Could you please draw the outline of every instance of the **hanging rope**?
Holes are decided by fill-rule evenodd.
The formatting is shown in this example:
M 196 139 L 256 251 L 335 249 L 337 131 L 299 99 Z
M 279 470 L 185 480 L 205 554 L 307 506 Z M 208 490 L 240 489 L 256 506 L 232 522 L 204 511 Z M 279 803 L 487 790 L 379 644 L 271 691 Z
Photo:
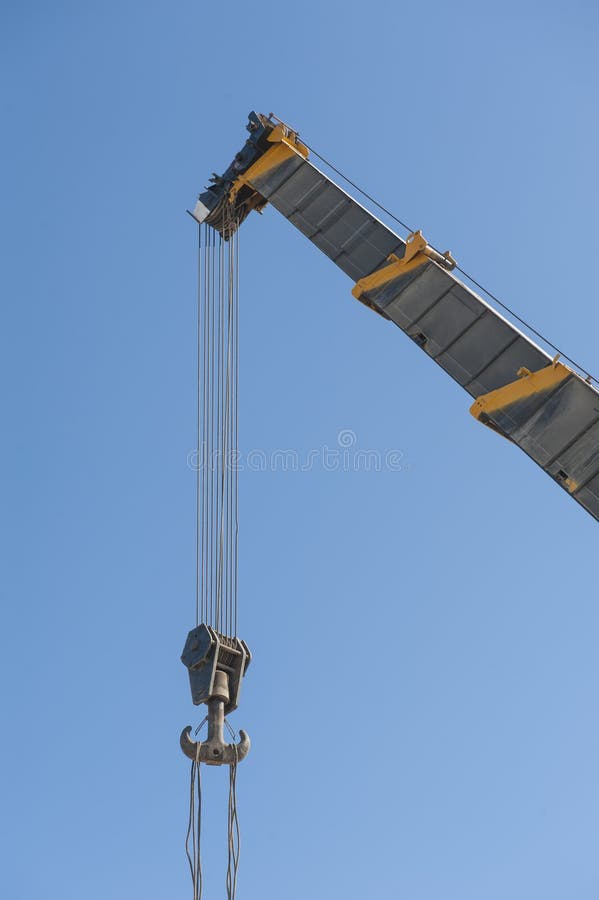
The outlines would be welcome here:
M 229 236 L 226 240 L 210 226 L 199 226 L 197 337 L 197 412 L 196 553 L 196 625 L 203 621 L 222 634 L 233 637 L 237 634 L 238 568 L 238 473 L 239 307 L 238 234 L 236 221 L 223 219 L 223 232 Z
M 240 833 L 237 809 L 236 787 L 237 767 L 237 761 L 230 766 L 229 775 L 228 831 L 228 864 L 226 881 L 227 891 L 227 900 L 235 900 L 237 888 L 237 876 L 239 860 L 240 844 Z
M 196 758 L 191 765 L 189 818 L 185 846 L 187 858 L 189 863 L 193 886 L 193 900 L 201 900 L 203 889 L 203 879 L 201 859 L 201 833 L 202 799 L 201 771 L 199 757 L 201 744 L 199 741 Z M 196 810 L 196 787 L 197 789 L 197 813 Z
M 201 859 L 202 791 L 200 754 L 201 742 L 197 742 L 196 756 L 191 765 L 189 817 L 185 843 L 185 848 L 191 874 L 193 889 L 193 900 L 202 900 L 203 888 L 203 873 Z M 229 766 L 229 784 L 227 837 L 228 859 L 226 882 L 227 900 L 235 900 L 236 896 L 240 850 L 240 831 L 237 804 L 237 759 Z M 197 731 L 202 728 L 202 722 Z M 227 727 L 231 730 L 227 722 Z

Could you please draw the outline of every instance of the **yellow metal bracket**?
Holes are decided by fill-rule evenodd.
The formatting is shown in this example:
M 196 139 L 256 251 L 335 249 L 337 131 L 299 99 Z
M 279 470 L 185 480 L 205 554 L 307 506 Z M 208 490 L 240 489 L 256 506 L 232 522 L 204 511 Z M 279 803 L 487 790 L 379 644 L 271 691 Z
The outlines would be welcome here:
M 514 404 L 525 400 L 535 395 L 548 392 L 556 388 L 573 374 L 573 370 L 559 362 L 559 353 L 549 365 L 537 371 L 533 372 L 522 366 L 517 372 L 518 379 L 477 398 L 469 409 L 472 416 L 483 424 L 505 437 L 509 439 L 493 421 L 493 415 L 504 410 Z M 570 492 L 576 489 L 576 484 L 566 477 L 561 481 Z
M 295 152 L 299 153 L 302 157 L 307 158 L 309 154 L 309 150 L 299 139 L 299 134 L 284 123 L 280 121 L 279 123 L 268 136 L 267 140 L 272 143 L 276 143 L 281 142 L 287 146 Z
M 353 296 L 370 306 L 371 304 L 362 299 L 362 295 L 376 289 L 393 280 L 402 276 L 432 260 L 449 270 L 454 269 L 456 262 L 449 251 L 441 255 L 428 245 L 420 230 L 410 234 L 406 240 L 405 254 L 401 258 L 392 253 L 387 258 L 388 265 L 384 266 L 358 281 L 352 290 Z
M 286 125 L 281 122 L 272 129 L 266 140 L 274 145 L 269 149 L 241 175 L 234 182 L 229 193 L 229 200 L 233 202 L 241 188 L 245 186 L 255 189 L 253 183 L 258 178 L 262 177 L 268 172 L 294 156 L 298 156 L 305 159 L 309 156 L 309 149 L 299 141 L 298 134 Z
M 518 379 L 484 395 L 477 398 L 470 408 L 470 413 L 478 420 L 487 425 L 486 419 L 515 403 L 526 399 L 536 394 L 550 390 L 564 381 L 572 374 L 572 370 L 558 361 L 560 356 L 556 356 L 551 364 L 536 372 L 532 372 L 523 366 L 517 372 Z

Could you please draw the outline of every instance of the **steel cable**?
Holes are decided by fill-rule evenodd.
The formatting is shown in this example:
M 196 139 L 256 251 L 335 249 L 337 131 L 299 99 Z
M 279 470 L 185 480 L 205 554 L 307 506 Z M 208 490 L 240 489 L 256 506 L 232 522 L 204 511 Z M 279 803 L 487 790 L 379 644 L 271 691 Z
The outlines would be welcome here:
M 240 847 L 240 832 L 237 807 L 236 785 L 237 769 L 237 760 L 230 765 L 229 780 L 228 828 L 228 864 L 226 881 L 227 893 L 227 900 L 235 900 L 237 888 L 238 871 Z
M 202 621 L 224 634 L 235 637 L 237 629 L 238 569 L 238 435 L 239 347 L 238 328 L 239 306 L 238 239 L 237 220 L 224 218 L 228 213 L 223 211 L 222 233 L 230 235 L 227 241 L 211 226 L 199 225 L 197 337 L 197 418 L 196 543 L 196 624 Z
M 189 864 L 193 887 L 193 900 L 201 900 L 203 891 L 203 875 L 201 859 L 201 835 L 202 801 L 201 766 L 199 759 L 201 743 L 197 744 L 196 759 L 191 763 L 189 818 L 185 844 L 186 853 Z M 197 791 L 197 813 L 196 810 L 196 789 Z
M 203 454 L 202 437 L 205 431 L 203 419 L 205 412 L 205 399 L 203 393 L 205 386 L 205 381 L 202 376 L 202 368 L 205 364 L 205 349 L 203 345 L 206 333 L 203 283 L 205 267 L 205 253 L 203 245 L 203 230 L 200 225 L 199 232 L 199 246 L 200 264 L 198 268 L 202 275 L 199 281 L 197 312 L 197 376 L 198 380 L 197 401 L 196 469 L 196 603 L 196 627 L 204 616 L 205 594 L 205 548 L 203 514 L 204 507 L 203 498 L 205 487 L 205 480 L 203 476 L 202 461 Z

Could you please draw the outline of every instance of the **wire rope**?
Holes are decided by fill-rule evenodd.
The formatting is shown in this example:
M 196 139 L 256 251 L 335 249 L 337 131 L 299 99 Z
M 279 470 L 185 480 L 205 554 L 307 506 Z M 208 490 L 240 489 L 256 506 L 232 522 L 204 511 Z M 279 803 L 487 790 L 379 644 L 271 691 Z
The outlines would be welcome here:
M 201 764 L 199 759 L 201 743 L 199 741 L 196 753 L 196 759 L 191 762 L 189 817 L 185 844 L 185 848 L 191 874 L 193 889 L 193 900 L 201 900 L 203 892 L 203 875 L 201 859 L 201 838 L 202 804 Z
M 236 785 L 237 771 L 237 760 L 230 765 L 229 774 L 228 832 L 228 863 L 226 880 L 227 894 L 227 900 L 235 900 L 237 889 L 237 883 L 240 848 L 240 831 L 237 807 Z
M 238 575 L 238 460 L 239 328 L 238 221 L 225 210 L 221 227 L 218 231 L 204 224 L 199 226 L 198 249 L 196 458 L 196 626 L 201 621 L 215 628 L 219 633 L 233 637 L 237 633 Z

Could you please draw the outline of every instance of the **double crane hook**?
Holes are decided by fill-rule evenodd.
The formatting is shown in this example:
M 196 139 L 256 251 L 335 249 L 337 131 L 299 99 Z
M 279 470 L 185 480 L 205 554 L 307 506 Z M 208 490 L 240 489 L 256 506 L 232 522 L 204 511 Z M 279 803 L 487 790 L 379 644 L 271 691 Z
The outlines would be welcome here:
M 192 761 L 203 762 L 209 765 L 235 765 L 246 757 L 250 749 L 250 739 L 247 733 L 240 729 L 240 741 L 236 744 L 227 744 L 224 739 L 225 705 L 229 703 L 229 693 L 228 676 L 226 672 L 217 669 L 214 675 L 213 689 L 207 702 L 208 710 L 208 736 L 205 742 L 197 742 L 191 739 L 191 726 L 184 727 L 180 737 L 180 745 L 183 752 Z

